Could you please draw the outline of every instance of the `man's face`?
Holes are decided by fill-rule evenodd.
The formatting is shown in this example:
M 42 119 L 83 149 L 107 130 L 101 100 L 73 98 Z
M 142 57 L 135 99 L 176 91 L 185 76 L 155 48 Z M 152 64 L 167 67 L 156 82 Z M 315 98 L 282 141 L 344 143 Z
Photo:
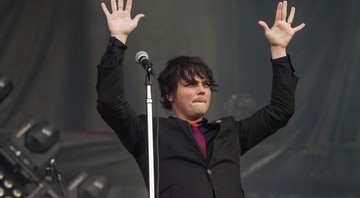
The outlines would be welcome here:
M 201 120 L 203 116 L 208 110 L 210 104 L 211 96 L 210 82 L 206 79 L 202 79 L 196 75 L 194 82 L 187 82 L 183 80 L 179 81 L 177 89 L 176 96 L 169 96 L 168 99 L 172 106 L 172 110 L 173 116 L 191 122 L 196 122 Z

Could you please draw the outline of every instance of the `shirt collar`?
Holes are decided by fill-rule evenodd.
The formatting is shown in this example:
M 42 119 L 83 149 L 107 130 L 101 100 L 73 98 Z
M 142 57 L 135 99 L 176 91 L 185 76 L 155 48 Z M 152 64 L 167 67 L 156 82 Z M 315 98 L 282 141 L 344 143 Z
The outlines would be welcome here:
M 203 117 L 202 120 L 194 124 L 189 124 L 194 127 L 207 126 L 208 122 L 208 120 L 207 119 Z

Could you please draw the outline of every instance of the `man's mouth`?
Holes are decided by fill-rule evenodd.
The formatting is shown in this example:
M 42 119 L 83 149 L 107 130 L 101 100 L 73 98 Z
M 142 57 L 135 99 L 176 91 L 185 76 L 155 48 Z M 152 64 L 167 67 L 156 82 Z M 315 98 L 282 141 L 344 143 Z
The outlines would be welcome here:
M 192 102 L 195 103 L 206 103 L 206 100 L 204 99 L 196 99 Z

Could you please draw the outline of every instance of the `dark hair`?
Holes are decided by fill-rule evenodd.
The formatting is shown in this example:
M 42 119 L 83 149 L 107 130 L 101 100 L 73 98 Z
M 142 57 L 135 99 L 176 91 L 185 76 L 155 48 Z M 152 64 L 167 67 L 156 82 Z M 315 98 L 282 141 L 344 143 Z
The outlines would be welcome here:
M 170 110 L 172 109 L 171 104 L 168 100 L 168 96 L 176 97 L 176 94 L 178 83 L 181 79 L 187 82 L 192 82 L 196 81 L 195 78 L 197 76 L 203 79 L 207 79 L 209 82 L 211 91 L 216 91 L 217 84 L 215 82 L 213 78 L 213 72 L 205 62 L 199 57 L 180 56 L 171 59 L 166 63 L 166 67 L 160 74 L 158 78 L 159 86 L 161 93 L 161 98 L 160 102 L 165 109 Z

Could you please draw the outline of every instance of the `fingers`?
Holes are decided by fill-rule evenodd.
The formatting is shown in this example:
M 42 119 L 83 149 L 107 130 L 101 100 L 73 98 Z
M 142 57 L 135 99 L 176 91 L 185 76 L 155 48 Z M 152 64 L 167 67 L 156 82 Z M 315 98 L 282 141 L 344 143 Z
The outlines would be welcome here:
M 111 0 L 111 7 L 112 13 L 113 13 L 119 10 L 124 10 L 124 0 L 118 0 L 118 2 L 115 1 L 117 0 Z M 126 4 L 126 8 L 125 9 L 130 12 L 131 12 L 132 4 L 132 0 L 127 0 Z M 105 14 L 110 14 L 110 13 L 106 7 L 106 4 L 102 2 L 101 5 Z
M 281 20 L 281 14 L 282 6 L 282 2 L 279 2 L 277 8 L 275 17 L 275 21 L 277 21 Z
M 270 29 L 267 24 L 263 21 L 259 21 L 258 24 L 263 28 L 265 32 L 270 30 Z
M 287 22 L 291 24 L 293 21 L 295 14 L 295 9 L 296 8 L 292 7 L 288 18 Z
M 118 10 L 124 10 L 124 0 L 118 0 Z
M 126 7 L 126 11 L 127 9 L 130 13 L 132 6 L 132 0 L 127 0 Z M 121 1 L 122 1 L 123 0 L 121 0 Z
M 299 31 L 305 27 L 305 23 L 303 23 L 298 26 L 294 28 L 293 29 L 295 33 Z
M 287 1 L 285 0 L 283 2 L 279 2 L 276 13 L 276 19 L 274 20 L 280 20 L 289 23 L 291 25 L 293 22 L 295 14 L 295 7 L 291 7 L 291 9 L 288 18 L 287 17 Z M 296 31 L 297 31 L 301 30 L 305 25 L 306 24 L 302 24 L 293 29 Z
M 102 2 L 101 5 L 103 11 L 106 16 L 109 16 L 110 14 L 110 13 L 107 8 L 104 2 Z
M 137 24 L 141 18 L 145 17 L 145 15 L 143 14 L 137 14 L 134 18 L 133 20 L 137 23 L 135 24 Z
M 282 21 L 286 21 L 287 15 L 287 1 L 283 1 L 282 6 L 281 19 Z
M 117 11 L 117 7 L 116 0 L 111 0 L 111 6 L 112 12 L 113 12 Z

